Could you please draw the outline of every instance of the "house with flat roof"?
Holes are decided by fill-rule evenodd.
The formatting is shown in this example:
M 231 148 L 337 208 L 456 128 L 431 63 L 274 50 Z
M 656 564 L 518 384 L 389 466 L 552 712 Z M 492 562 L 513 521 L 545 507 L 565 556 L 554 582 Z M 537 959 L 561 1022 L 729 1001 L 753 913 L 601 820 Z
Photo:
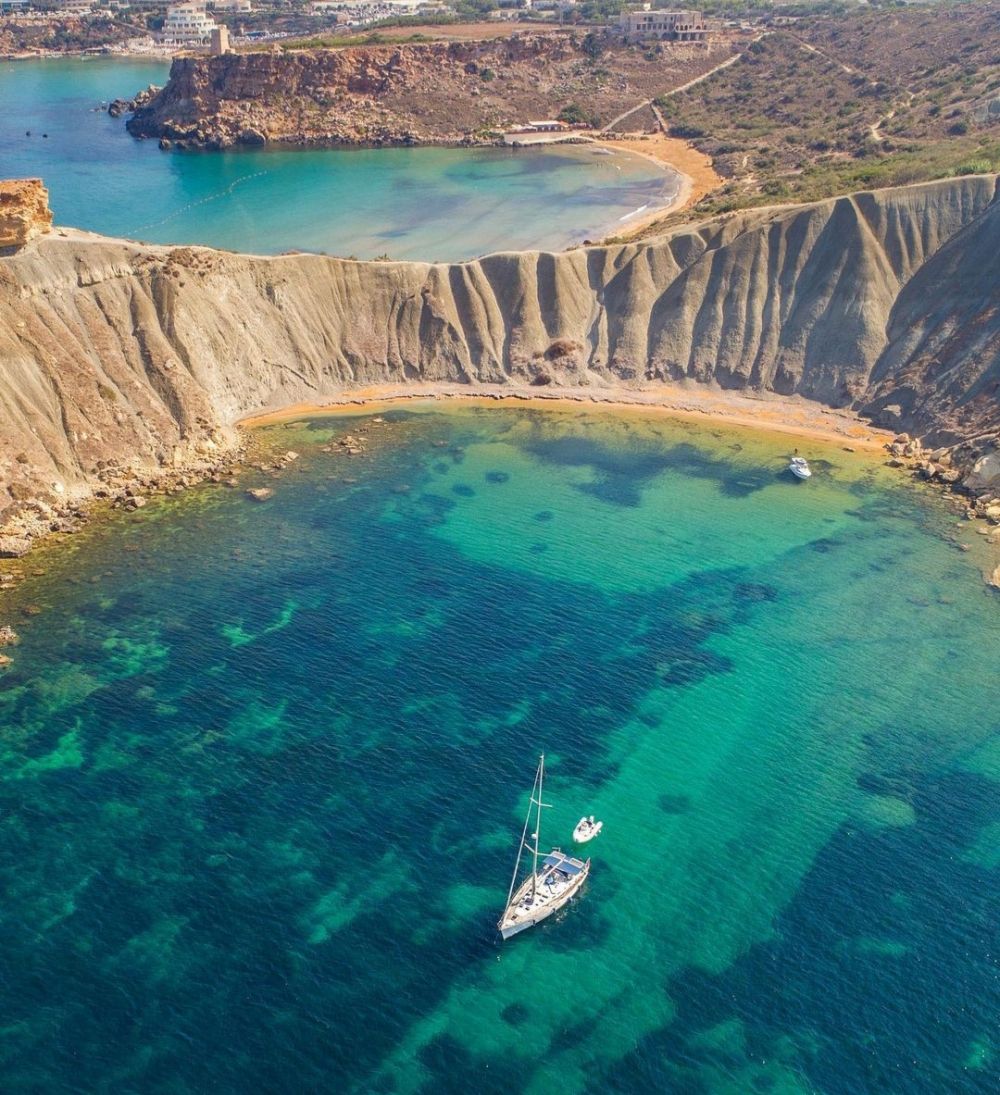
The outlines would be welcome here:
M 653 40 L 675 42 L 705 42 L 709 35 L 708 22 L 702 13 L 692 10 L 652 11 L 623 12 L 619 17 L 618 29 L 627 43 Z

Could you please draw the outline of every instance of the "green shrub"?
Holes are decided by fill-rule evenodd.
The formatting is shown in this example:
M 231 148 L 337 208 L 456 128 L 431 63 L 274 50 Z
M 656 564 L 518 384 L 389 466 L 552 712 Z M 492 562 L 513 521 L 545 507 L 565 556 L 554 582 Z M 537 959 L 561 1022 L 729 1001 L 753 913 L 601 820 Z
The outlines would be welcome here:
M 987 160 L 973 160 L 962 164 L 955 168 L 955 174 L 960 176 L 978 174 L 987 174 L 993 171 L 993 166 L 991 162 Z
M 585 111 L 579 104 L 572 103 L 561 109 L 557 116 L 559 120 L 571 125 L 586 126 L 594 127 L 597 123 L 597 119 Z
M 705 137 L 707 132 L 698 126 L 687 123 L 672 123 L 669 128 L 672 136 L 690 140 Z

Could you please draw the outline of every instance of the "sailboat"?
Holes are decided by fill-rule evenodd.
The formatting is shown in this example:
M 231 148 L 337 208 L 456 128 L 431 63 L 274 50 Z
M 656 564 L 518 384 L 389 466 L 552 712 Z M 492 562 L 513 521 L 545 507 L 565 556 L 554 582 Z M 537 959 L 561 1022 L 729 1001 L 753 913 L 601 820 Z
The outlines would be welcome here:
M 506 939 L 537 924 L 566 905 L 582 886 L 589 873 L 591 862 L 589 858 L 585 861 L 570 857 L 557 848 L 543 855 L 540 850 L 541 808 L 549 806 L 542 801 L 545 759 L 543 754 L 540 759 L 533 786 L 505 910 L 498 924 L 502 938 Z M 530 873 L 518 887 L 518 878 L 524 851 L 531 853 L 532 860 Z M 536 812 L 535 826 L 530 845 L 527 839 L 533 808 Z

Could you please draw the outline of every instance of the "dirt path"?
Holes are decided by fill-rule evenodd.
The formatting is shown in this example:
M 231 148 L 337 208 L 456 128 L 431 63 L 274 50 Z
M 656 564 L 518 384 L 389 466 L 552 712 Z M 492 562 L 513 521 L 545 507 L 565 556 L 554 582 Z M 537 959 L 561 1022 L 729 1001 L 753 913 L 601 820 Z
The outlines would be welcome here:
M 740 59 L 745 51 L 741 50 L 709 70 L 677 87 L 665 91 L 659 97 L 667 97 L 684 91 L 707 79 L 718 72 L 730 66 Z M 655 106 L 655 99 L 650 98 L 644 101 L 617 116 L 599 130 L 599 134 L 607 134 L 622 121 L 646 107 L 652 107 L 661 126 L 665 130 L 665 125 L 659 111 Z M 760 40 L 761 35 L 752 41 Z
M 806 51 L 819 56 L 831 63 L 837 66 L 846 74 L 852 76 L 856 74 L 855 70 L 820 48 L 816 47 L 793 34 L 788 33 L 788 36 Z
M 609 133 L 617 124 L 641 110 L 653 104 L 653 99 L 647 99 L 616 117 L 598 131 L 602 135 Z
M 685 91 L 709 78 L 719 72 L 733 65 L 744 56 L 745 50 L 742 50 L 706 72 L 664 93 L 661 97 L 668 97 Z M 763 35 L 753 38 L 753 42 L 758 41 Z

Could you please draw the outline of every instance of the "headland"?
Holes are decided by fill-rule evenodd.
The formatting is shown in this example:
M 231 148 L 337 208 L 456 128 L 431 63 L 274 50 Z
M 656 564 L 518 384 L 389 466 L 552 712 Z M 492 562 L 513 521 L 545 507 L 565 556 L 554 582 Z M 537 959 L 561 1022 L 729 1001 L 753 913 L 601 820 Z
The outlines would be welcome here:
M 126 126 L 133 136 L 158 139 L 169 147 L 211 149 L 278 144 L 306 147 L 349 145 L 477 144 L 501 142 L 505 131 L 548 119 L 566 135 L 574 128 L 614 128 L 616 117 L 627 117 L 637 105 L 671 88 L 684 86 L 734 55 L 744 41 L 738 36 L 721 37 L 708 44 L 652 49 L 572 34 L 535 34 L 522 32 L 505 38 L 224 54 L 217 56 L 182 56 L 174 60 L 166 87 L 139 104 Z

